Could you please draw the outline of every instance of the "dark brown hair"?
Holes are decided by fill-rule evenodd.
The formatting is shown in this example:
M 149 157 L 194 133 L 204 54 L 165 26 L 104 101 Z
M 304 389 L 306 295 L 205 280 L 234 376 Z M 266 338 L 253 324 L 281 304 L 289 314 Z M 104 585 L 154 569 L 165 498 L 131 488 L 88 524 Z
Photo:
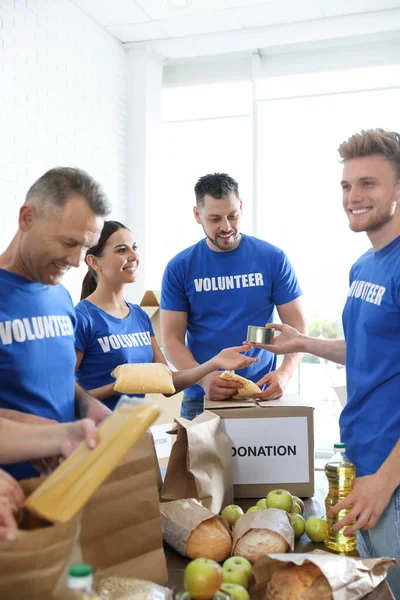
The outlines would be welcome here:
M 212 173 L 214 174 L 209 174 L 202 177 L 198 180 L 194 188 L 196 200 L 196 204 L 198 208 L 202 208 L 204 204 L 204 196 L 208 195 L 216 199 L 220 199 L 224 198 L 233 192 L 238 198 L 239 196 L 238 183 L 230 176 L 224 173 Z
M 124 225 L 117 221 L 108 220 L 110 221 L 105 221 L 98 243 L 94 246 L 88 249 L 85 260 L 86 260 L 88 255 L 92 255 L 96 257 L 101 257 L 103 254 L 105 246 L 109 238 L 116 232 L 121 229 L 129 229 Z M 88 265 L 88 271 L 82 283 L 81 296 L 81 300 L 86 298 L 95 291 L 97 284 L 97 272 Z
M 375 155 L 381 155 L 385 157 L 392 163 L 399 181 L 400 181 L 400 135 L 395 132 L 377 128 L 378 129 L 363 130 L 359 133 L 353 135 L 339 146 L 338 151 L 341 162 L 352 159 Z

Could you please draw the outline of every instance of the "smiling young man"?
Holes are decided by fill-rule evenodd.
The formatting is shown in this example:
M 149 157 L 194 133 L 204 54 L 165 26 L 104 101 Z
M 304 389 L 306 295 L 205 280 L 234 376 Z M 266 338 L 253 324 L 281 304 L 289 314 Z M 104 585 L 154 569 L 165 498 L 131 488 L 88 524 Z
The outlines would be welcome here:
M 104 217 L 110 210 L 109 203 L 99 184 L 82 170 L 69 168 L 57 168 L 49 171 L 33 184 L 19 213 L 19 228 L 12 241 L 0 257 L 0 378 L 2 383 L 0 393 L 0 417 L 31 423 L 60 422 L 74 421 L 76 403 L 82 415 L 90 417 L 97 423 L 109 413 L 108 409 L 75 384 L 75 356 L 74 341 L 75 313 L 70 296 L 60 282 L 69 268 L 79 266 L 88 247 L 96 243 L 102 229 Z M 29 463 L 6 467 L 18 479 L 37 474 Z
M 177 369 L 188 369 L 208 360 L 223 348 L 241 344 L 246 337 L 248 325 L 262 325 L 271 321 L 275 306 L 282 321 L 306 333 L 306 325 L 301 304 L 301 292 L 294 272 L 284 252 L 271 244 L 240 232 L 242 206 L 237 183 L 230 175 L 215 173 L 200 178 L 195 187 L 196 205 L 193 210 L 197 223 L 202 226 L 206 237 L 198 243 L 175 256 L 168 264 L 163 277 L 161 304 L 161 323 L 166 356 Z M 254 349 L 250 353 L 260 358 L 260 362 L 240 371 L 241 375 L 257 383 L 260 387 L 267 386 L 259 398 L 268 399 L 280 398 L 290 378 L 301 359 L 301 355 L 285 357 L 280 369 L 276 369 L 276 360 L 273 354 Z M 203 411 L 204 393 L 211 400 L 222 400 L 231 397 L 241 384 L 219 379 L 217 371 L 201 379 L 200 385 L 193 386 L 185 391 L 181 411 L 182 416 L 191 419 Z
M 306 352 L 346 365 L 348 401 L 340 417 L 341 438 L 346 445 L 346 452 L 356 467 L 357 477 L 353 491 L 330 511 L 335 515 L 344 508 L 353 506 L 347 516 L 339 522 L 337 528 L 349 525 L 346 530 L 349 534 L 361 529 L 370 551 L 376 556 L 389 556 L 400 560 L 400 305 L 400 134 L 377 129 L 364 131 L 351 137 L 339 147 L 339 154 L 343 163 L 343 204 L 352 232 L 366 232 L 372 246 L 351 268 L 349 293 L 343 313 L 344 340 L 324 340 L 308 337 L 287 326 L 272 325 L 281 332 L 274 345 L 264 347 L 277 353 Z M 395 597 L 400 599 L 400 567 L 392 567 L 389 571 L 388 579 Z

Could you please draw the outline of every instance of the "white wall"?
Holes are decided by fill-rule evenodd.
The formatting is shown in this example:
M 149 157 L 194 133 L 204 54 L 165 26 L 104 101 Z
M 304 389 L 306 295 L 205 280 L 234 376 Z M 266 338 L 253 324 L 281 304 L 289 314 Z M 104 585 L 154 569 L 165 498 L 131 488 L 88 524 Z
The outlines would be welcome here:
M 121 45 L 85 15 L 68 0 L 0 0 L 0 252 L 4 249 L 16 230 L 18 210 L 30 185 L 47 170 L 55 166 L 78 166 L 85 169 L 102 183 L 113 205 L 113 218 L 124 221 L 127 213 L 126 184 L 126 104 L 125 55 Z M 65 282 L 76 302 L 84 269 L 73 270 Z

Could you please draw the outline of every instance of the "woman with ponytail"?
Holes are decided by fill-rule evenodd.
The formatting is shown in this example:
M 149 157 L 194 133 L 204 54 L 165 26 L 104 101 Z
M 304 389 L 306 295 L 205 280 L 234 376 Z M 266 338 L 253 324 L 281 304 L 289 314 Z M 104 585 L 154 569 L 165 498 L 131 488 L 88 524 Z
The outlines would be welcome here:
M 139 306 L 126 301 L 124 296 L 125 286 L 135 281 L 139 262 L 137 246 L 128 228 L 116 221 L 106 221 L 97 245 L 89 249 L 86 255 L 88 270 L 83 282 L 81 300 L 76 307 L 77 321 L 75 340 L 77 359 L 77 380 L 81 386 L 113 410 L 120 396 L 114 392 L 115 380 L 109 375 L 116 366 L 126 363 L 145 363 L 154 362 L 167 364 L 155 338 L 150 318 Z M 236 370 L 246 367 L 258 360 L 241 354 L 250 348 L 246 345 L 225 349 L 206 363 L 190 369 L 173 373 L 173 379 L 176 392 L 186 389 L 208 374 L 218 369 Z

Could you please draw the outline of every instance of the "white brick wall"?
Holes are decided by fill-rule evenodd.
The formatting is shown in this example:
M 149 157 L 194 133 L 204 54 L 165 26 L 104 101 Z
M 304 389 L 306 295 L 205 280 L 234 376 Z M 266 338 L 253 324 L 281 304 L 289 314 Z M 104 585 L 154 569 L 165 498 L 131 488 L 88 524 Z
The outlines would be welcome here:
M 80 11 L 70 0 L 0 0 L 0 252 L 5 248 L 16 230 L 18 210 L 30 185 L 48 169 L 58 165 L 77 166 L 85 169 L 102 183 L 113 204 L 113 218 L 124 221 L 126 217 L 126 178 L 125 167 L 126 145 L 126 96 L 124 51 L 121 45 Z M 68 275 L 66 285 L 77 302 L 83 268 Z

